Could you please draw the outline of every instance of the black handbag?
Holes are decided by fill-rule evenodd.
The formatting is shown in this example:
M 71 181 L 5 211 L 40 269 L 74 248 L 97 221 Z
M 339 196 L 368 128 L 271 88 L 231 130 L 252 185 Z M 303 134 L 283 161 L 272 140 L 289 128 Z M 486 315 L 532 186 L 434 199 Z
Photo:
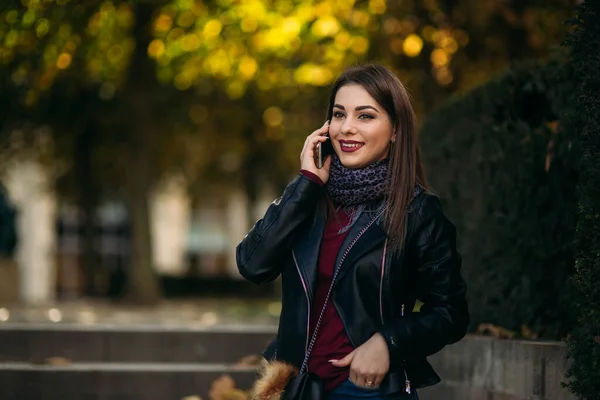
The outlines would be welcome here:
M 294 377 L 288 382 L 282 395 L 282 400 L 319 400 L 323 399 L 323 394 L 322 381 L 316 374 L 305 372 Z

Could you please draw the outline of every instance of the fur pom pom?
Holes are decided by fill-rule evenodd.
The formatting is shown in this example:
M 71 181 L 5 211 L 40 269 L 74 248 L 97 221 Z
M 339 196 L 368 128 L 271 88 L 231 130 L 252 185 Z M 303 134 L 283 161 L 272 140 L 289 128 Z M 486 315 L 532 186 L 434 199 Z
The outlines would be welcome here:
M 251 393 L 251 398 L 254 400 L 280 400 L 286 385 L 292 378 L 298 375 L 299 371 L 295 366 L 279 361 L 274 361 L 265 364 L 260 373 L 260 376 L 253 386 Z

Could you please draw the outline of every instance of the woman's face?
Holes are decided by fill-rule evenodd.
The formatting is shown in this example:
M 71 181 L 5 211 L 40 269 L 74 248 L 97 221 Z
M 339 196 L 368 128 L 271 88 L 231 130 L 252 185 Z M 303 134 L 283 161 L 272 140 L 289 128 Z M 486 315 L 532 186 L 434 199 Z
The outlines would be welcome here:
M 382 106 L 359 84 L 348 84 L 340 88 L 336 94 L 329 131 L 329 135 L 336 153 L 344 166 L 353 169 L 365 167 L 372 163 L 388 157 L 392 135 L 392 125 L 389 116 Z

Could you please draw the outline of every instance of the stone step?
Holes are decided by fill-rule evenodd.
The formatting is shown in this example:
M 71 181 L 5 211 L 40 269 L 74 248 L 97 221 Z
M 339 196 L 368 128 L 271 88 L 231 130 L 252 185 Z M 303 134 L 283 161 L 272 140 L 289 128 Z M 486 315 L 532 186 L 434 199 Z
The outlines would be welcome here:
M 0 391 L 2 400 L 114 400 L 188 400 L 209 399 L 209 393 L 215 381 L 232 378 L 237 388 L 246 390 L 250 388 L 257 376 L 256 367 L 239 367 L 223 364 L 159 363 L 79 363 L 64 365 L 39 365 L 24 363 L 0 363 Z
M 217 363 L 235 363 L 248 356 L 259 354 L 276 334 L 276 327 L 251 325 L 229 325 L 205 327 L 126 325 L 101 325 L 87 326 L 79 324 L 0 324 L 0 362 L 22 362 L 43 363 L 49 358 L 61 357 L 74 362 L 200 363 L 204 362 Z
M 216 399 L 249 400 L 248 393 L 258 375 L 257 367 L 246 367 L 223 364 L 163 363 L 77 363 L 65 365 L 40 365 L 25 363 L 0 363 L 0 391 L 2 400 L 181 400 L 201 400 Z M 438 400 L 446 397 L 429 395 L 430 389 L 421 389 L 418 396 L 423 400 Z M 219 395 L 210 396 L 217 386 L 226 390 Z M 234 394 L 232 389 L 238 392 Z
M 204 400 L 211 399 L 207 395 L 214 381 L 226 375 L 230 375 L 241 389 L 250 388 L 256 376 L 256 367 L 216 363 L 168 362 L 152 363 L 96 362 L 67 363 L 63 365 L 44 365 L 33 362 L 0 362 L 0 400 L 106 400 L 110 399 L 123 400 L 152 399 L 169 400 L 198 400 L 192 396 L 199 396 Z M 500 340 L 488 337 L 469 336 L 428 359 L 443 380 L 441 384 L 418 391 L 421 400 L 503 399 L 508 400 L 576 400 L 563 386 L 569 364 L 564 343 L 544 341 L 510 340 Z M 246 327 L 221 345 L 233 347 L 244 341 L 246 336 L 253 329 Z M 0 349 L 5 352 L 12 344 L 0 340 Z M 240 397 L 229 397 L 236 400 Z

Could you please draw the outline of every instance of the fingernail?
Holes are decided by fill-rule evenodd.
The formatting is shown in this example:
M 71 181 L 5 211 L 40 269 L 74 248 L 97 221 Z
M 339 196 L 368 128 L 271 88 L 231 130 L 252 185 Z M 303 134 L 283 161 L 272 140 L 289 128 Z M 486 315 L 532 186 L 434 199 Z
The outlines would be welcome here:
M 338 360 L 333 359 L 331 360 L 327 361 L 331 363 L 332 362 L 337 362 Z

